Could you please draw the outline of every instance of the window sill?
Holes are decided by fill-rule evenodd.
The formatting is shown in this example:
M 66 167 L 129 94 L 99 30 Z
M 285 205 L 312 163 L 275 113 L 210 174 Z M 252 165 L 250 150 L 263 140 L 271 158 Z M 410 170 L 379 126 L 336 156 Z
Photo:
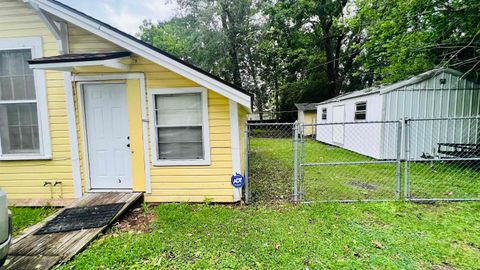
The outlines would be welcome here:
M 152 165 L 156 167 L 169 166 L 207 166 L 211 165 L 211 164 L 210 160 L 177 160 L 179 161 L 173 160 L 152 160 Z
M 4 156 L 0 156 L 0 161 L 21 161 L 40 160 L 52 160 L 52 157 L 50 156 L 36 155 L 6 155 Z

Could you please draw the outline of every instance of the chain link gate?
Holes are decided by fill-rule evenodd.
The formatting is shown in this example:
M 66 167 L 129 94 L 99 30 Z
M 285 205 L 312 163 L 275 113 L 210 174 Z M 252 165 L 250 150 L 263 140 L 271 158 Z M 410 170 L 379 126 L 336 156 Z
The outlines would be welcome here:
M 293 156 L 293 148 L 295 144 L 293 139 L 295 127 L 299 126 L 295 123 L 247 123 L 245 130 L 245 163 L 246 167 L 245 176 L 245 190 L 244 197 L 246 203 L 259 202 L 288 201 L 293 201 L 293 180 L 295 167 Z
M 401 149 L 402 127 L 401 121 L 362 121 L 360 122 L 351 122 L 312 124 L 301 124 L 299 135 L 300 139 L 299 152 L 299 188 L 300 200 L 307 202 L 313 201 L 317 202 L 336 201 L 340 202 L 361 201 L 390 201 L 399 199 L 401 190 Z

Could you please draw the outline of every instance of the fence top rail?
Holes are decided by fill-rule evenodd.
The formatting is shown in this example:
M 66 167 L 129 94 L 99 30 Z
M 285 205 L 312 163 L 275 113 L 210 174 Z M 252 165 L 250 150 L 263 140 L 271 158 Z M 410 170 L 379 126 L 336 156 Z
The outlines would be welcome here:
M 421 158 L 423 159 L 415 158 L 409 158 L 408 161 L 411 162 L 442 162 L 461 161 L 480 161 L 480 157 L 466 158 L 457 157 L 453 157 L 451 158 Z
M 292 126 L 296 124 L 294 123 L 248 123 L 245 125 L 250 126 L 286 126 L 290 125 Z
M 442 121 L 449 120 L 453 120 L 451 121 L 460 120 L 480 120 L 480 115 L 476 116 L 462 117 L 452 117 L 434 118 L 408 118 L 404 120 L 407 121 L 412 122 L 417 121 L 427 121 L 444 120 Z
M 392 164 L 397 162 L 397 160 L 393 159 L 389 159 L 391 160 L 385 160 L 365 161 L 359 161 L 353 162 L 355 161 L 350 162 L 348 161 L 332 162 L 328 162 L 308 163 L 301 163 L 300 166 L 310 167 L 317 166 L 335 166 L 342 165 L 340 166 L 349 165 L 360 165 L 379 164 Z
M 334 125 L 338 125 L 353 124 L 351 125 L 358 124 L 373 124 L 396 123 L 400 123 L 400 120 L 396 120 L 398 121 L 364 121 L 346 122 L 339 122 L 321 123 L 315 123 L 309 124 L 301 123 L 299 124 L 305 127 L 307 127 L 312 126 L 310 127 L 317 126 L 323 126 Z

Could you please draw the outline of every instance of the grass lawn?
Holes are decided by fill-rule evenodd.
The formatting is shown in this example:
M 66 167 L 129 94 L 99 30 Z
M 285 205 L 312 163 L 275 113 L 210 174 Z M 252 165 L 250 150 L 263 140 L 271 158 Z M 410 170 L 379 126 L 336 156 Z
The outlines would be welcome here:
M 480 269 L 478 262 L 480 255 L 480 203 L 457 203 L 428 205 L 398 202 L 386 203 L 331 204 L 279 205 L 272 207 L 241 207 L 210 205 L 165 204 L 154 208 L 156 219 L 152 225 L 154 231 L 147 233 L 120 233 L 113 229 L 66 265 L 60 266 L 59 269 L 326 269 Z
M 10 210 L 12 214 L 13 226 L 13 235 L 16 236 L 21 232 L 28 227 L 33 225 L 41 221 L 55 212 L 55 208 L 37 208 L 11 207 Z
M 313 201 L 324 200 L 358 200 L 362 199 L 385 200 L 395 199 L 396 173 L 396 164 L 373 164 L 305 167 L 304 188 L 305 199 Z M 293 191 L 293 172 L 292 143 L 290 138 L 281 139 L 261 138 L 255 138 L 250 141 L 251 156 L 250 160 L 251 166 L 250 175 L 252 190 L 252 195 L 257 202 L 277 200 L 286 198 L 290 199 Z M 412 198 L 480 198 L 480 162 L 469 161 L 455 164 L 437 161 L 433 162 L 410 162 L 410 185 Z M 356 153 L 337 147 L 326 145 L 307 138 L 304 147 L 304 162 L 344 162 L 371 161 L 372 159 Z M 400 172 L 404 172 L 403 164 Z
M 154 218 L 147 231 L 123 230 L 121 226 L 115 227 L 67 264 L 57 267 L 61 269 L 360 269 L 480 269 L 480 202 L 422 204 L 399 202 L 346 204 L 334 203 L 290 205 L 282 203 L 270 203 L 290 199 L 292 188 L 292 149 L 290 139 L 252 139 L 251 174 L 255 204 L 245 207 L 238 206 L 199 204 L 164 204 L 153 208 Z M 362 168 L 333 168 L 313 172 L 314 177 L 307 175 L 305 185 L 307 194 L 316 194 L 321 198 L 342 196 L 356 198 L 388 196 L 393 197 L 395 167 L 391 165 L 370 165 Z M 327 146 L 308 140 L 307 157 L 316 162 L 328 159 L 357 161 L 366 159 L 362 156 L 337 148 Z M 463 171 L 460 182 L 471 177 L 470 172 Z M 429 164 L 420 164 L 422 171 L 432 169 Z

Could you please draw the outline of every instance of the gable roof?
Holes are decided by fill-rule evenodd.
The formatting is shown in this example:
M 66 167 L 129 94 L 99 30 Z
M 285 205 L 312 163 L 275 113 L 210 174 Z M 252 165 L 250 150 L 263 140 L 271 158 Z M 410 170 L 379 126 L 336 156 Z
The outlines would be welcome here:
M 382 94 L 395 90 L 399 88 L 411 85 L 428 79 L 445 72 L 459 77 L 463 75 L 463 73 L 459 71 L 449 68 L 440 68 L 436 69 L 430 70 L 415 76 L 408 79 L 397 82 L 380 88 Z
M 24 0 L 32 3 L 40 9 L 90 32 L 132 52 L 189 79 L 222 95 L 250 109 L 252 104 L 253 95 L 239 87 L 197 67 L 185 61 L 138 39 L 114 27 L 92 17 L 69 6 L 54 0 Z
M 464 74 L 462 72 L 449 68 L 440 68 L 436 69 L 430 70 L 415 76 L 392 84 L 374 87 L 367 88 L 360 90 L 355 91 L 342 94 L 333 98 L 326 100 L 317 105 L 322 105 L 330 103 L 335 102 L 341 101 L 358 97 L 371 95 L 376 94 L 384 94 L 398 89 L 404 87 L 424 81 L 435 76 L 444 72 L 454 75 L 458 76 L 462 76 Z
M 295 107 L 296 106 L 298 110 L 305 111 L 315 111 L 318 104 L 319 103 L 295 103 Z

